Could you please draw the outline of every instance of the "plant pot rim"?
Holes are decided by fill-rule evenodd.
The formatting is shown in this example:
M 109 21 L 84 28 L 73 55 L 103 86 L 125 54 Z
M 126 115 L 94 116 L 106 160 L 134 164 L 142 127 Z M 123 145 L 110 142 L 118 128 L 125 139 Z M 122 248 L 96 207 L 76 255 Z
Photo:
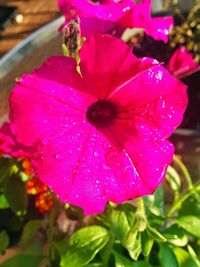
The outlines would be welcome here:
M 189 129 L 185 128 L 179 128 L 175 130 L 174 134 L 178 135 L 187 136 L 185 137 L 189 136 L 196 137 L 200 137 L 200 131 L 198 130 Z
M 47 40 L 52 38 L 52 35 L 59 34 L 57 30 L 64 20 L 64 16 L 62 16 L 45 25 L 40 28 L 34 32 L 28 37 L 7 53 L 0 59 L 0 80 L 4 78 L 9 72 L 15 64 L 19 63 L 22 58 L 28 54 L 38 46 L 39 46 L 44 43 L 47 43 Z

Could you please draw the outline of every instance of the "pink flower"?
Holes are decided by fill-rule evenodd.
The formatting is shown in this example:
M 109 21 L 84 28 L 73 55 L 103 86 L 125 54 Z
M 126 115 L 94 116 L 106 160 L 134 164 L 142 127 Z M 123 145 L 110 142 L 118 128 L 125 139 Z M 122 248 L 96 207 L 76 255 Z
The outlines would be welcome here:
M 82 207 L 87 215 L 102 212 L 108 200 L 118 203 L 141 196 L 152 193 L 163 180 L 167 167 L 172 161 L 174 149 L 172 144 L 166 140 L 180 123 L 187 104 L 186 86 L 167 72 L 164 68 L 153 61 L 144 62 L 133 55 L 130 47 L 120 40 L 108 35 L 98 35 L 87 39 L 80 52 L 80 65 L 82 76 L 77 73 L 75 60 L 61 56 L 51 57 L 38 69 L 29 75 L 23 75 L 20 81 L 15 86 L 10 98 L 11 110 L 10 114 L 12 130 L 17 135 L 17 140 L 26 146 L 32 146 L 35 150 L 31 157 L 31 162 L 35 174 L 55 192 L 63 201 Z
M 192 55 L 192 54 L 187 51 L 186 47 L 182 46 L 180 46 L 180 47 L 176 49 L 171 58 L 167 66 L 167 68 L 174 76 L 178 78 L 182 78 L 195 72 L 200 70 L 200 67 L 194 59 Z
M 174 22 L 172 17 L 165 17 L 151 18 L 151 0 L 143 0 L 137 4 L 132 0 L 123 0 L 119 1 L 111 0 L 104 0 L 97 3 L 87 0 L 58 0 L 58 4 L 61 11 L 65 14 L 66 21 L 62 27 L 68 24 L 69 20 L 76 18 L 78 15 L 81 19 L 81 28 L 83 36 L 87 36 L 91 34 L 98 33 L 108 33 L 120 36 L 126 28 L 144 28 L 146 34 L 151 36 L 157 40 L 162 40 L 167 43 L 168 39 L 168 35 Z
M 28 149 L 21 144 L 17 142 L 15 137 L 11 131 L 9 123 L 4 123 L 0 129 L 0 151 L 4 153 L 3 154 L 9 155 L 9 156 L 17 158 L 28 157 L 29 153 L 27 150 Z

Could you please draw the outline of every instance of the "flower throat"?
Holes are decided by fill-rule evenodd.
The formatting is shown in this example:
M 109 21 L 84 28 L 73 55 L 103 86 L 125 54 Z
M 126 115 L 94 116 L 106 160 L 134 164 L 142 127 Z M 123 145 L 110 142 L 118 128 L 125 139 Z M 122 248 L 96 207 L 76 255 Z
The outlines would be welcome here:
M 117 117 L 117 107 L 115 104 L 108 100 L 99 100 L 90 106 L 89 107 L 86 114 L 86 117 L 90 124 L 91 124 L 97 128 L 105 128 L 110 126 L 114 122 Z

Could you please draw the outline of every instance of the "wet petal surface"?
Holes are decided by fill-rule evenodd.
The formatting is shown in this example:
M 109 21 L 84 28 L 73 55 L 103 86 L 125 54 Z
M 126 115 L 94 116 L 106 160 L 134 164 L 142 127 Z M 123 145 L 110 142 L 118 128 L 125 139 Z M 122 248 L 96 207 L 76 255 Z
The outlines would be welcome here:
M 109 0 L 105 0 L 98 3 L 95 3 L 89 0 L 82 0 L 81 2 L 78 0 L 58 0 L 60 10 L 65 14 L 66 22 L 61 28 L 72 19 L 78 16 L 82 19 L 89 18 L 95 23 L 88 28 L 89 19 L 87 24 L 83 22 L 81 28 L 84 36 L 86 36 L 96 33 L 110 33 L 116 36 L 120 37 L 126 28 L 142 28 L 145 30 L 146 34 L 151 36 L 157 40 L 162 40 L 167 43 L 168 39 L 168 35 L 174 23 L 173 18 L 171 17 L 165 17 L 151 18 L 151 0 L 142 0 L 137 4 L 132 0 L 123 0 L 119 1 Z M 94 20 L 95 17 L 98 20 Z M 99 25 L 102 23 L 102 26 Z
M 0 152 L 1 152 L 12 157 L 18 158 L 27 157 L 30 155 L 30 152 L 28 148 L 17 142 L 15 137 L 11 131 L 9 123 L 4 123 L 0 129 Z
M 153 192 L 163 179 L 168 165 L 172 162 L 174 148 L 166 139 L 180 123 L 187 103 L 186 87 L 156 62 L 152 60 L 137 59 L 123 42 L 110 36 L 95 36 L 86 41 L 80 54 L 82 77 L 77 74 L 74 62 L 61 57 L 51 58 L 40 68 L 29 75 L 23 75 L 20 81 L 16 85 L 10 97 L 10 107 L 11 129 L 16 136 L 17 140 L 25 146 L 31 146 L 32 150 L 30 157 L 34 173 L 55 192 L 63 201 L 82 207 L 87 215 L 102 212 L 108 199 L 117 203 Z M 100 115 L 107 119 L 107 125 L 103 124 Z M 119 51 L 117 58 L 115 52 Z M 110 113 L 112 120 L 108 119 Z M 95 123 L 95 119 L 100 120 Z
M 121 40 L 114 38 L 109 35 L 98 35 L 89 38 L 88 41 L 83 44 L 83 48 L 80 53 L 80 57 L 81 61 L 80 65 L 85 89 L 89 94 L 93 95 L 98 98 L 104 98 L 108 96 L 113 90 L 142 71 L 148 68 L 152 65 L 152 62 L 143 62 L 132 54 L 132 48 L 128 46 Z M 108 43 L 112 48 L 112 50 L 107 51 L 108 47 Z

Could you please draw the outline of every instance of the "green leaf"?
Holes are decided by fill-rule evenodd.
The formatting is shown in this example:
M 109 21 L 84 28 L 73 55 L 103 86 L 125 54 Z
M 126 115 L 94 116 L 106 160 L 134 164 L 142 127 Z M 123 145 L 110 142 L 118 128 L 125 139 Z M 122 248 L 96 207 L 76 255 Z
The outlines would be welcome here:
M 16 256 L 15 256 L 4 262 L 0 265 L 0 267 L 32 267 L 39 267 L 39 265 L 43 257 L 39 256 L 32 257 L 34 256 L 21 254 Z
M 122 242 L 121 242 L 124 247 L 127 248 L 132 248 L 134 244 L 136 241 L 138 233 L 138 230 L 136 226 L 134 226 L 122 240 Z
M 103 263 L 95 263 L 91 264 L 89 264 L 85 267 L 105 267 L 101 264 Z
M 132 261 L 126 257 L 120 254 L 115 252 L 114 254 L 115 258 L 116 267 L 133 267 L 133 261 Z
M 147 231 L 146 230 L 143 232 L 141 232 L 141 239 L 142 253 L 145 257 L 149 255 L 153 246 L 154 241 L 149 235 Z
M 200 218 L 194 217 L 196 216 L 182 216 L 178 218 L 177 217 L 176 221 L 180 227 L 187 231 L 188 233 L 192 234 L 192 235 L 197 237 L 200 238 Z
M 105 228 L 98 226 L 90 226 L 85 228 L 81 229 L 73 234 L 69 239 L 67 246 L 65 246 L 66 251 L 65 252 L 61 259 L 61 267 L 71 267 L 80 266 L 78 267 L 84 266 L 90 262 L 95 256 L 107 243 L 110 237 L 109 233 Z M 59 251 L 62 253 L 65 251 L 61 250 Z
M 144 261 L 136 261 L 138 262 L 134 262 L 132 266 L 133 267 L 151 267 L 151 266 L 148 262 Z
M 19 245 L 24 245 L 33 238 L 39 229 L 40 228 L 41 228 L 43 221 L 41 220 L 31 220 L 33 221 L 29 221 L 25 226 L 23 230 L 23 231 L 20 242 L 19 241 Z
M 200 218 L 200 191 L 198 190 L 196 190 L 194 194 L 194 192 L 182 203 L 181 207 L 178 212 L 179 216 L 192 215 L 193 215 Z
M 2 193 L 0 196 L 0 209 L 5 209 L 9 208 L 9 205 L 4 195 Z
M 198 267 L 197 263 L 195 261 L 192 257 L 188 252 L 181 248 L 175 247 L 174 250 L 174 252 L 178 261 L 179 267 Z
M 3 191 L 6 198 L 9 204 L 11 209 L 18 215 L 22 215 L 25 214 L 27 206 L 27 200 L 28 202 L 27 195 L 25 185 L 25 183 L 23 183 L 18 175 L 13 173 L 11 176 L 4 180 L 3 187 Z
M 166 178 L 169 183 L 172 190 L 175 191 L 175 192 L 180 190 L 181 185 L 181 181 L 179 175 L 175 169 L 173 167 L 169 166 L 167 170 L 167 173 Z
M 158 242 L 166 242 L 167 240 L 160 232 L 159 233 L 157 229 L 152 227 L 148 225 L 147 231 L 148 233 L 152 238 Z
M 131 246 L 131 243 L 128 248 L 127 246 L 127 249 L 131 258 L 136 261 L 137 261 L 138 258 L 142 251 L 141 242 L 141 235 L 139 231 L 137 231 L 136 233 L 134 244 L 133 242 Z
M 43 245 L 42 241 L 36 241 L 38 242 L 34 242 L 27 245 L 24 247 L 26 248 L 24 252 L 22 253 L 24 254 L 34 256 L 38 256 L 43 257 L 43 247 L 44 243 Z
M 149 262 L 144 261 L 140 261 L 134 262 L 129 259 L 126 257 L 118 253 L 114 252 L 116 267 L 152 267 L 147 263 Z
M 113 209 L 111 216 L 112 226 L 112 230 L 115 234 L 118 240 L 122 240 L 127 234 L 130 230 L 130 226 L 126 214 L 123 210 L 119 210 L 115 209 L 114 211 Z
M 160 247 L 159 253 L 158 255 L 160 263 L 162 267 L 179 267 L 176 257 L 172 249 L 168 246 L 162 243 L 161 242 Z
M 115 235 L 111 232 L 110 233 L 110 237 L 107 243 L 101 251 L 100 254 L 101 259 L 102 257 L 102 265 L 106 265 L 107 266 L 108 261 L 109 263 L 110 256 L 112 252 L 115 239 Z
M 7 248 L 9 244 L 9 239 L 8 235 L 6 231 L 2 231 L 1 233 L 0 231 L 0 254 L 4 252 Z
M 6 226 L 9 231 L 16 232 L 21 231 L 23 229 L 24 223 L 22 219 L 21 221 L 21 218 L 15 214 L 13 212 L 12 214 L 9 219 L 9 220 L 6 225 Z
M 193 248 L 192 246 L 188 245 L 187 244 L 187 248 L 190 255 L 196 263 L 198 266 L 199 267 L 200 267 L 200 262 L 196 252 Z
M 184 230 L 180 228 L 177 224 L 173 224 L 167 229 L 163 232 L 163 236 L 167 239 L 168 242 L 176 246 L 178 246 L 182 247 L 186 245 L 187 245 L 188 241 L 188 237 L 184 231 Z
M 4 179 L 9 176 L 10 170 L 10 159 L 8 158 L 0 158 L 0 183 L 3 182 Z
M 147 211 L 149 210 L 149 211 L 155 215 L 160 216 L 162 216 L 164 213 L 164 193 L 163 188 L 161 185 L 154 193 L 153 195 L 145 196 L 144 199 L 145 207 Z M 148 215 L 148 211 L 147 213 Z
M 134 223 L 134 211 L 135 211 L 133 206 L 129 204 L 125 204 L 118 206 L 118 208 L 112 210 L 111 218 L 112 226 L 111 228 L 118 240 L 122 240 L 127 234 L 130 230 Z

